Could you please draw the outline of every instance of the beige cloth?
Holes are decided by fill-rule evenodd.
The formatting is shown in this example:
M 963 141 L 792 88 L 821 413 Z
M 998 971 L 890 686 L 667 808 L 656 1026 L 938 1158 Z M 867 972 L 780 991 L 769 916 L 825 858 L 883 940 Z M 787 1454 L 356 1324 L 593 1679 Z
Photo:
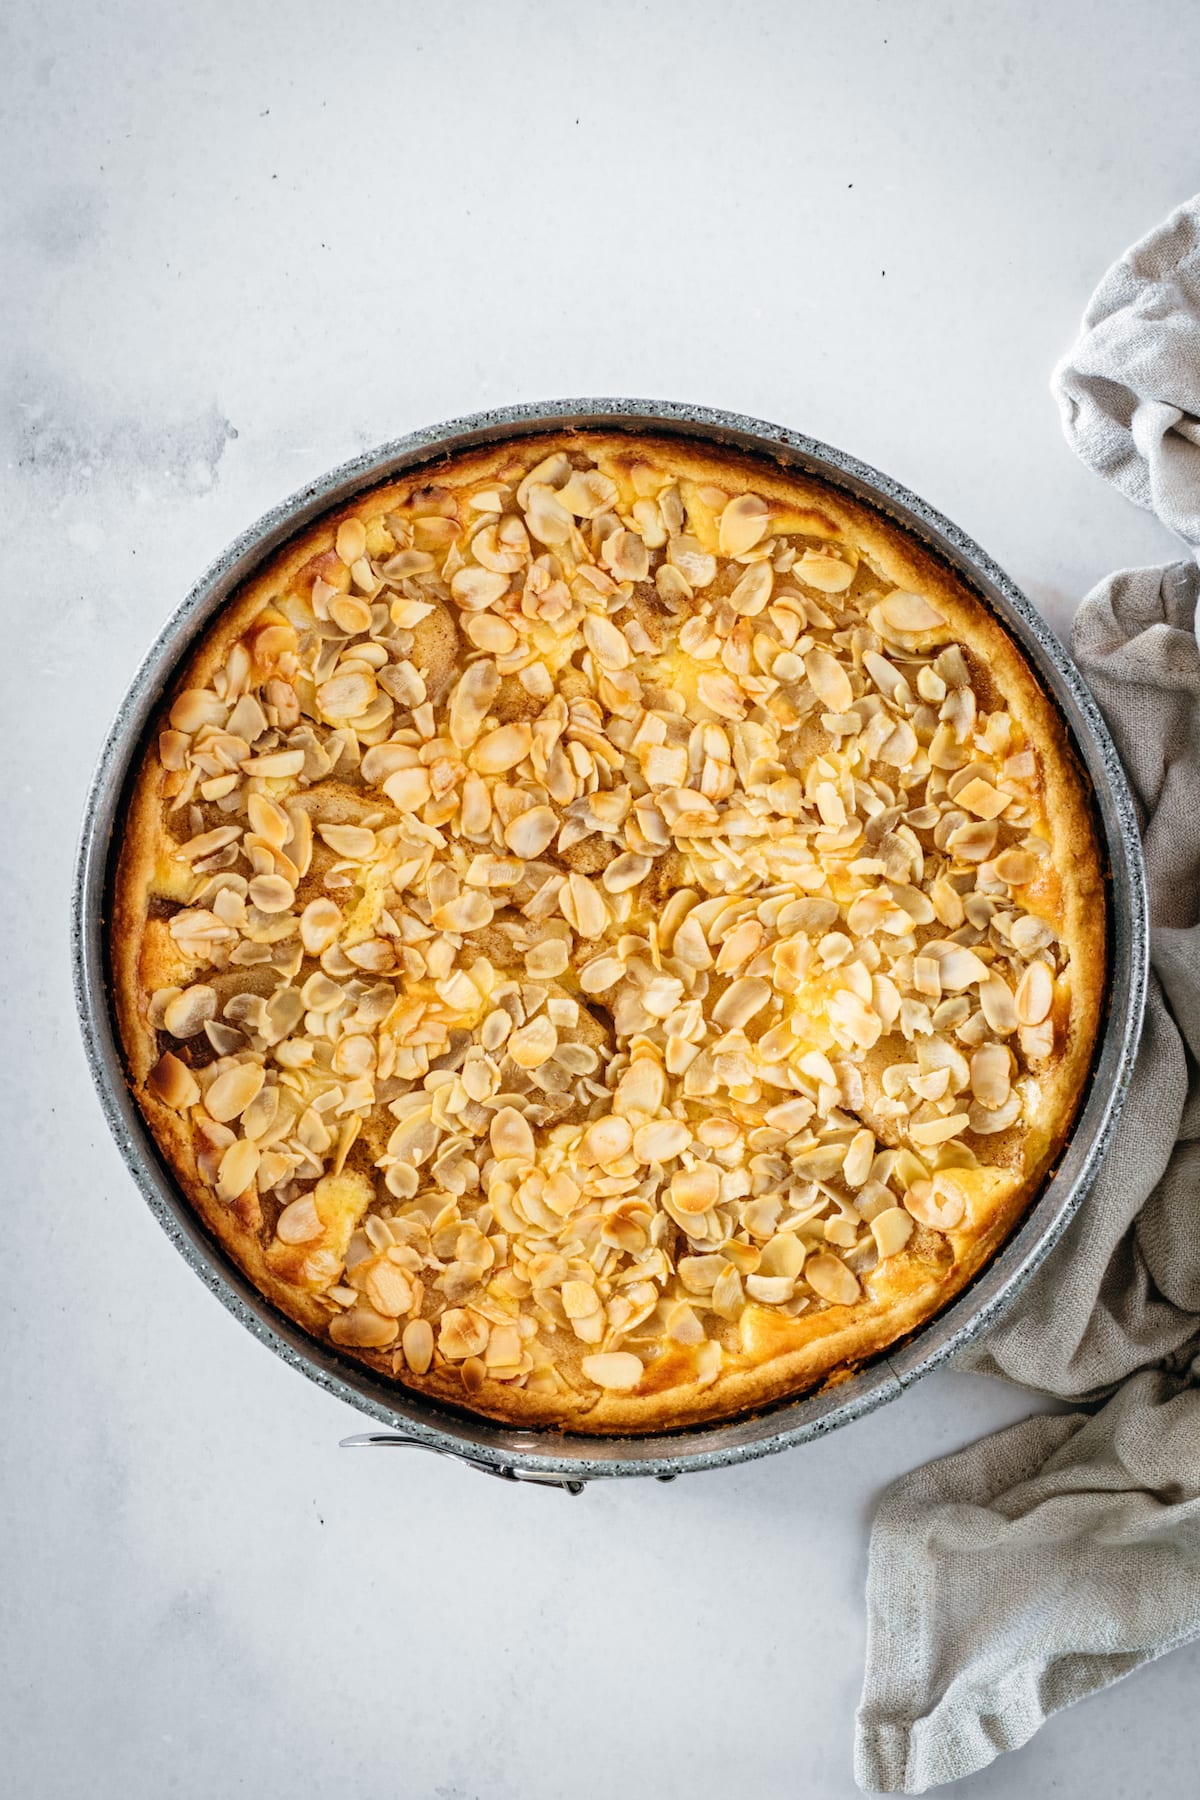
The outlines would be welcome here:
M 971 1773 L 1028 1739 L 1051 1714 L 1200 1633 L 1200 654 L 1196 632 L 1200 573 L 1193 561 L 1115 574 L 1085 599 L 1074 623 L 1073 652 L 1111 728 L 1139 804 L 1151 894 L 1153 977 L 1132 1091 L 1099 1177 L 1062 1241 L 988 1338 L 962 1362 L 1089 1407 L 1068 1415 L 1037 1416 L 903 1478 L 884 1494 L 874 1526 L 869 1562 L 867 1672 L 857 1723 L 855 1774 L 865 1791 L 916 1793 Z M 1067 434 L 1080 456 L 1195 546 L 1200 546 L 1200 196 L 1129 252 L 1104 279 L 1085 316 L 1082 339 L 1054 377 Z

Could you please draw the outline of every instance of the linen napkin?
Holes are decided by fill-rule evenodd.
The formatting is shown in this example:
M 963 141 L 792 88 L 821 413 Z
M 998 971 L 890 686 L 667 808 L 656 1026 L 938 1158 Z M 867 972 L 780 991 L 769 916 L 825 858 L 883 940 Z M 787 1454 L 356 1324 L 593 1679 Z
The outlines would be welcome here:
M 1196 639 L 1200 574 L 1194 561 L 1114 574 L 1085 599 L 1074 622 L 1073 653 L 1108 722 L 1139 804 L 1151 899 L 1151 990 L 1133 1084 L 1099 1178 L 1058 1246 L 996 1328 L 959 1362 L 1087 1406 L 1068 1415 L 1034 1417 L 900 1479 L 884 1494 L 873 1529 L 869 1560 L 867 1672 L 856 1725 L 855 1774 L 864 1791 L 917 1793 L 971 1773 L 1028 1740 L 1050 1715 L 1200 1633 L 1200 648 Z M 1053 378 L 1067 436 L 1081 458 L 1195 547 L 1200 546 L 1200 195 L 1131 249 L 1104 279 L 1086 311 L 1081 339 Z

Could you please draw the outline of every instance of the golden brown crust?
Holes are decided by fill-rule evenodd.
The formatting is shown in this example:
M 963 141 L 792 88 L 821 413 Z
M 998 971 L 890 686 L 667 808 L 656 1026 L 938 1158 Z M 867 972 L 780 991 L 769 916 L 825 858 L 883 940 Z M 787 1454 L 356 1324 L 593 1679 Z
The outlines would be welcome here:
M 680 485 L 752 491 L 794 520 L 780 528 L 853 545 L 886 582 L 929 598 L 948 622 L 938 641 L 957 641 L 968 654 L 979 685 L 997 695 L 1039 762 L 1038 799 L 1052 854 L 1022 903 L 1054 925 L 1065 971 L 1056 986 L 1054 1056 L 1039 1069 L 1035 1097 L 1019 1130 L 990 1140 L 993 1162 L 954 1174 L 970 1201 L 961 1225 L 936 1234 L 919 1229 L 906 1247 L 877 1265 L 863 1297 L 852 1306 L 820 1305 L 791 1318 L 751 1305 L 737 1350 L 726 1349 L 719 1374 L 704 1385 L 683 1348 L 668 1348 L 651 1363 L 635 1393 L 578 1388 L 540 1394 L 487 1378 L 466 1398 L 458 1369 L 437 1361 L 425 1376 L 404 1372 L 406 1385 L 502 1419 L 595 1432 L 639 1432 L 679 1427 L 772 1403 L 848 1371 L 918 1328 L 979 1272 L 1025 1211 L 1068 1136 L 1091 1061 L 1101 1012 L 1106 963 L 1104 882 L 1089 795 L 1060 714 L 999 622 L 933 553 L 839 491 L 756 460 L 673 438 L 567 433 L 485 449 L 377 488 L 313 524 L 248 582 L 200 643 L 164 700 L 163 718 L 181 691 L 206 688 L 253 626 L 284 618 L 275 605 L 318 573 L 336 572 L 333 537 L 344 520 L 376 521 L 408 503 L 417 488 L 443 487 L 453 494 L 497 480 L 515 484 L 541 456 L 584 450 L 598 468 L 621 480 L 639 459 L 666 466 Z M 168 774 L 150 748 L 131 792 L 116 878 L 110 944 L 118 1020 L 133 1091 L 187 1198 L 229 1255 L 273 1304 L 308 1330 L 324 1336 L 330 1311 L 316 1293 L 283 1278 L 268 1256 L 269 1233 L 253 1189 L 227 1204 L 201 1173 L 191 1119 L 157 1098 L 147 1083 L 162 1048 L 147 1009 L 153 991 L 186 983 L 196 968 L 171 939 L 154 903 L 187 898 L 166 815 Z M 393 1351 L 342 1348 L 386 1376 L 394 1372 Z M 449 647 L 431 639 L 424 652 L 433 687 Z

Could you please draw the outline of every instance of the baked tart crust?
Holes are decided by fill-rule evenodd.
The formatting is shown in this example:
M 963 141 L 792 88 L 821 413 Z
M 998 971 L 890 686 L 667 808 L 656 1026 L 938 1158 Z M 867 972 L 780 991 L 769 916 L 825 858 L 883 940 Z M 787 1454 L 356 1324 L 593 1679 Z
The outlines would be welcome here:
M 842 1377 L 929 1319 L 985 1265 L 1032 1201 L 1069 1133 L 1091 1065 L 1105 975 L 1105 888 L 1089 792 L 1056 707 L 983 601 L 913 538 L 831 487 L 755 459 L 673 438 L 569 431 L 476 451 L 374 489 L 312 524 L 247 582 L 208 630 L 170 690 L 134 780 L 119 850 L 109 942 L 120 1031 L 132 1091 L 185 1196 L 223 1247 L 280 1312 L 386 1378 L 494 1418 L 609 1434 L 661 1430 L 742 1412 Z

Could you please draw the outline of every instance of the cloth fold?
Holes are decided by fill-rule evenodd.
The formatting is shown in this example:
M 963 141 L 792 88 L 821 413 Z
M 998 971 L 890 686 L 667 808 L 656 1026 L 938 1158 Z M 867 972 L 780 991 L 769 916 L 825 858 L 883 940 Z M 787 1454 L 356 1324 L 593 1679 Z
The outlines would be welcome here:
M 1150 887 L 1152 980 L 1143 1035 L 1127 1104 L 1097 1182 L 1057 1247 L 995 1329 L 959 1362 L 1088 1407 L 1064 1416 L 1037 1416 L 905 1476 L 883 1495 L 873 1530 L 869 1562 L 867 1671 L 857 1721 L 855 1775 L 864 1791 L 917 1793 L 972 1773 L 1030 1738 L 1048 1716 L 1200 1633 L 1200 714 L 1199 569 L 1191 558 L 1174 566 L 1115 573 L 1084 600 L 1073 627 L 1073 653 L 1114 735 L 1138 803 Z M 1078 455 L 1195 548 L 1200 547 L 1200 195 L 1127 253 L 1103 280 L 1085 315 L 1082 339 L 1054 376 L 1065 429 Z

